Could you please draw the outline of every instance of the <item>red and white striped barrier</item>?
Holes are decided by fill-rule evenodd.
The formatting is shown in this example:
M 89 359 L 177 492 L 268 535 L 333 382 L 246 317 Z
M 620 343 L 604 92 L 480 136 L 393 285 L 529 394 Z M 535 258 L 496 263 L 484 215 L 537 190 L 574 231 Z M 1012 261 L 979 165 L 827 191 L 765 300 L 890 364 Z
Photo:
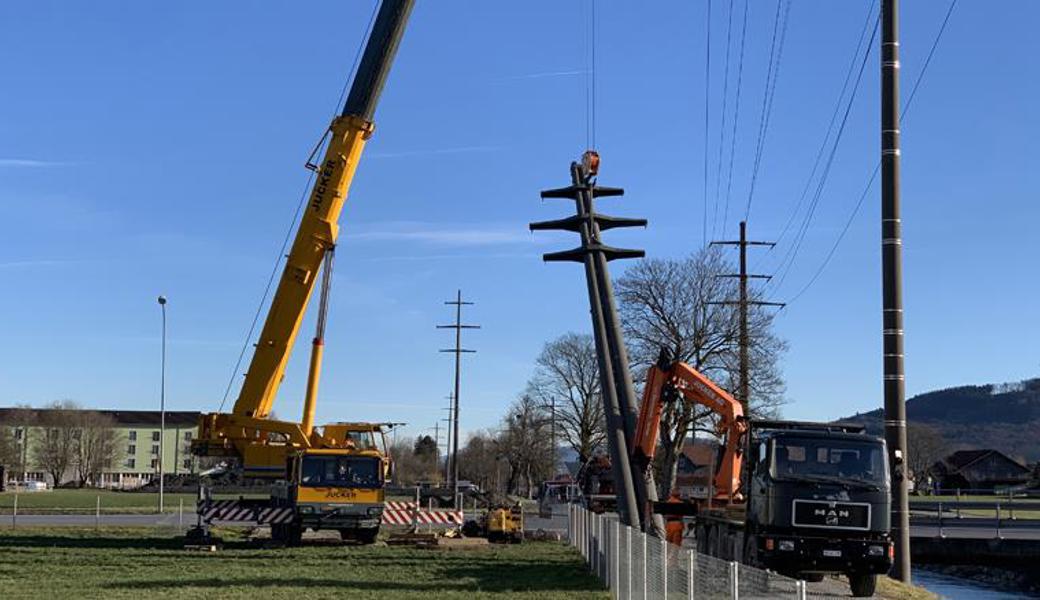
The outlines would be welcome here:
M 385 501 L 384 506 L 385 510 L 411 510 L 416 509 L 417 503 L 413 501 Z
M 463 511 L 445 510 L 418 510 L 410 509 L 406 510 L 392 509 L 388 506 L 393 503 L 388 502 L 382 516 L 382 525 L 411 525 L 415 523 L 426 525 L 436 525 L 459 526 L 463 525 Z

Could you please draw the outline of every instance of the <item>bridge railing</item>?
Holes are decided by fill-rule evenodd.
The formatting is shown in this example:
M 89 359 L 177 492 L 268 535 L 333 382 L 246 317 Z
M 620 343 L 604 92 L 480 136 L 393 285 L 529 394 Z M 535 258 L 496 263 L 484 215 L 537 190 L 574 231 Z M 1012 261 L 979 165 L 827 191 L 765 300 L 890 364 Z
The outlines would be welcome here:
M 1032 501 L 977 501 L 936 500 L 924 502 L 916 501 L 911 504 L 911 524 L 915 526 L 938 528 L 938 537 L 944 537 L 946 533 L 945 528 L 963 528 L 991 530 L 994 537 L 999 538 L 1010 530 L 1025 530 L 1040 529 L 1040 502 Z
M 721 560 L 698 552 L 694 549 L 680 547 L 622 524 L 614 514 L 597 514 L 576 505 L 568 505 L 568 542 L 579 550 L 593 572 L 619 600 L 637 599 L 641 600 L 662 599 L 735 600 L 741 598 L 786 598 L 803 600 L 807 597 L 805 582 L 731 561 Z

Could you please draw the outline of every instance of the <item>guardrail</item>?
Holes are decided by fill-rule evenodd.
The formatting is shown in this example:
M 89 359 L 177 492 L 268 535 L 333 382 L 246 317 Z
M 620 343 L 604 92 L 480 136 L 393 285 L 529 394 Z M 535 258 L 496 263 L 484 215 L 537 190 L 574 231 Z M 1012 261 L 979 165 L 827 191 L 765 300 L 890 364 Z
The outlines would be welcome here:
M 731 561 L 725 561 L 698 552 L 694 549 L 683 548 L 620 523 L 615 514 L 597 514 L 576 505 L 570 505 L 568 511 L 568 542 L 580 551 L 592 570 L 618 600 L 640 599 L 645 600 L 663 598 L 709 600 L 763 598 L 789 598 L 805 600 L 807 592 L 805 582 Z
M 1016 517 L 1026 511 L 1040 511 L 1040 502 L 1022 501 L 1001 502 L 981 501 L 918 502 L 911 503 L 911 525 L 922 527 L 934 527 L 938 529 L 937 537 L 946 537 L 945 527 L 992 530 L 994 538 L 1001 538 L 1009 530 L 1040 530 L 1040 519 Z

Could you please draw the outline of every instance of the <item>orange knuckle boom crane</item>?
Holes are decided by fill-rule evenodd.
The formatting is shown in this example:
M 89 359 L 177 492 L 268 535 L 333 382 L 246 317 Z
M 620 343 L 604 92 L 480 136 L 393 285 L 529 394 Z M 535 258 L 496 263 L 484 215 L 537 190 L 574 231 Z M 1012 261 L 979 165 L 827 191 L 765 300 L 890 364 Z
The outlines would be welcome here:
M 714 492 L 712 500 L 719 503 L 741 502 L 741 472 L 747 423 L 741 403 L 701 373 L 686 363 L 660 361 L 648 370 L 644 392 L 636 430 L 636 441 L 633 451 L 639 464 L 649 465 L 654 459 L 659 439 L 661 417 L 667 404 L 676 401 L 695 403 L 704 406 L 712 411 L 719 417 L 716 432 L 724 441 L 724 450 L 719 467 L 714 477 Z
M 391 467 L 383 433 L 388 423 L 335 423 L 315 428 L 314 419 L 323 352 L 325 319 L 333 253 L 339 230 L 338 221 L 363 151 L 374 130 L 373 115 L 415 0 L 383 0 L 373 25 L 341 115 L 334 118 L 322 141 L 328 142 L 321 163 L 307 166 L 317 173 L 239 395 L 230 413 L 208 413 L 200 417 L 199 434 L 192 447 L 195 455 L 232 458 L 239 463 L 244 476 L 275 480 L 270 500 L 212 501 L 200 486 L 199 525 L 192 534 L 199 539 L 208 539 L 210 522 L 245 520 L 272 526 L 272 536 L 288 543 L 296 543 L 305 529 L 338 529 L 343 537 L 370 543 L 376 538 L 382 516 L 385 481 Z M 322 274 L 317 330 L 313 342 L 301 422 L 276 421 L 269 418 L 318 276 Z

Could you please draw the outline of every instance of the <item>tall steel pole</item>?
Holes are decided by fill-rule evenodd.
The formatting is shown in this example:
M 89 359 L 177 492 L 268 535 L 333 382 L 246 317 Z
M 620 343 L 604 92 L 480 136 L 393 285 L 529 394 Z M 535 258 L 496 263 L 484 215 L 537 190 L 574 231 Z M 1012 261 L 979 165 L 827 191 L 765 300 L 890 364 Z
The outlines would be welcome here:
M 749 414 L 750 381 L 749 362 L 748 289 L 746 221 L 741 221 L 739 225 L 740 242 L 739 261 L 739 317 L 740 321 L 739 342 L 739 400 L 743 406 L 744 414 Z
M 892 533 L 895 546 L 894 565 L 890 576 L 909 584 L 911 576 L 907 479 L 904 474 L 907 457 L 905 398 L 902 283 L 902 244 L 900 198 L 900 153 L 898 0 L 882 0 L 881 76 L 882 80 L 882 246 L 883 341 L 885 435 L 888 446 L 892 471 Z
M 160 295 L 158 298 L 158 302 L 161 308 L 162 320 L 161 345 L 161 372 L 160 395 L 160 419 L 159 454 L 158 470 L 159 478 L 158 512 L 161 514 L 164 509 L 164 473 L 165 431 L 165 377 L 166 355 L 166 307 L 167 299 Z
M 724 245 L 739 246 L 739 270 L 737 274 L 725 274 L 719 276 L 739 279 L 739 296 L 737 301 L 708 302 L 709 304 L 738 305 L 739 327 L 738 345 L 739 363 L 739 376 L 737 396 L 743 407 L 745 415 L 750 414 L 749 404 L 750 398 L 750 359 L 749 306 L 768 306 L 783 307 L 784 303 L 750 300 L 749 279 L 760 279 L 769 280 L 771 276 L 756 274 L 749 274 L 747 270 L 747 251 L 749 246 L 766 246 L 771 248 L 775 246 L 775 242 L 751 241 L 747 239 L 747 222 L 742 220 L 739 224 L 739 239 L 735 241 L 713 241 L 710 245 Z
M 461 310 L 463 305 L 472 305 L 472 302 L 463 302 L 461 294 L 461 290 L 457 290 L 457 295 L 455 301 L 446 301 L 445 304 L 456 306 L 456 318 L 454 324 L 436 326 L 440 328 L 455 329 L 455 348 L 441 350 L 441 352 L 450 352 L 455 354 L 454 397 L 452 416 L 453 421 L 452 425 L 453 445 L 451 451 L 451 477 L 452 481 L 449 487 L 452 487 L 455 500 L 455 510 L 462 510 L 459 501 L 459 469 L 458 458 L 459 436 L 459 414 L 461 367 L 461 354 L 466 353 L 474 353 L 474 350 L 463 349 L 461 345 L 461 330 L 466 329 L 480 329 L 479 325 L 464 325 L 461 321 Z

